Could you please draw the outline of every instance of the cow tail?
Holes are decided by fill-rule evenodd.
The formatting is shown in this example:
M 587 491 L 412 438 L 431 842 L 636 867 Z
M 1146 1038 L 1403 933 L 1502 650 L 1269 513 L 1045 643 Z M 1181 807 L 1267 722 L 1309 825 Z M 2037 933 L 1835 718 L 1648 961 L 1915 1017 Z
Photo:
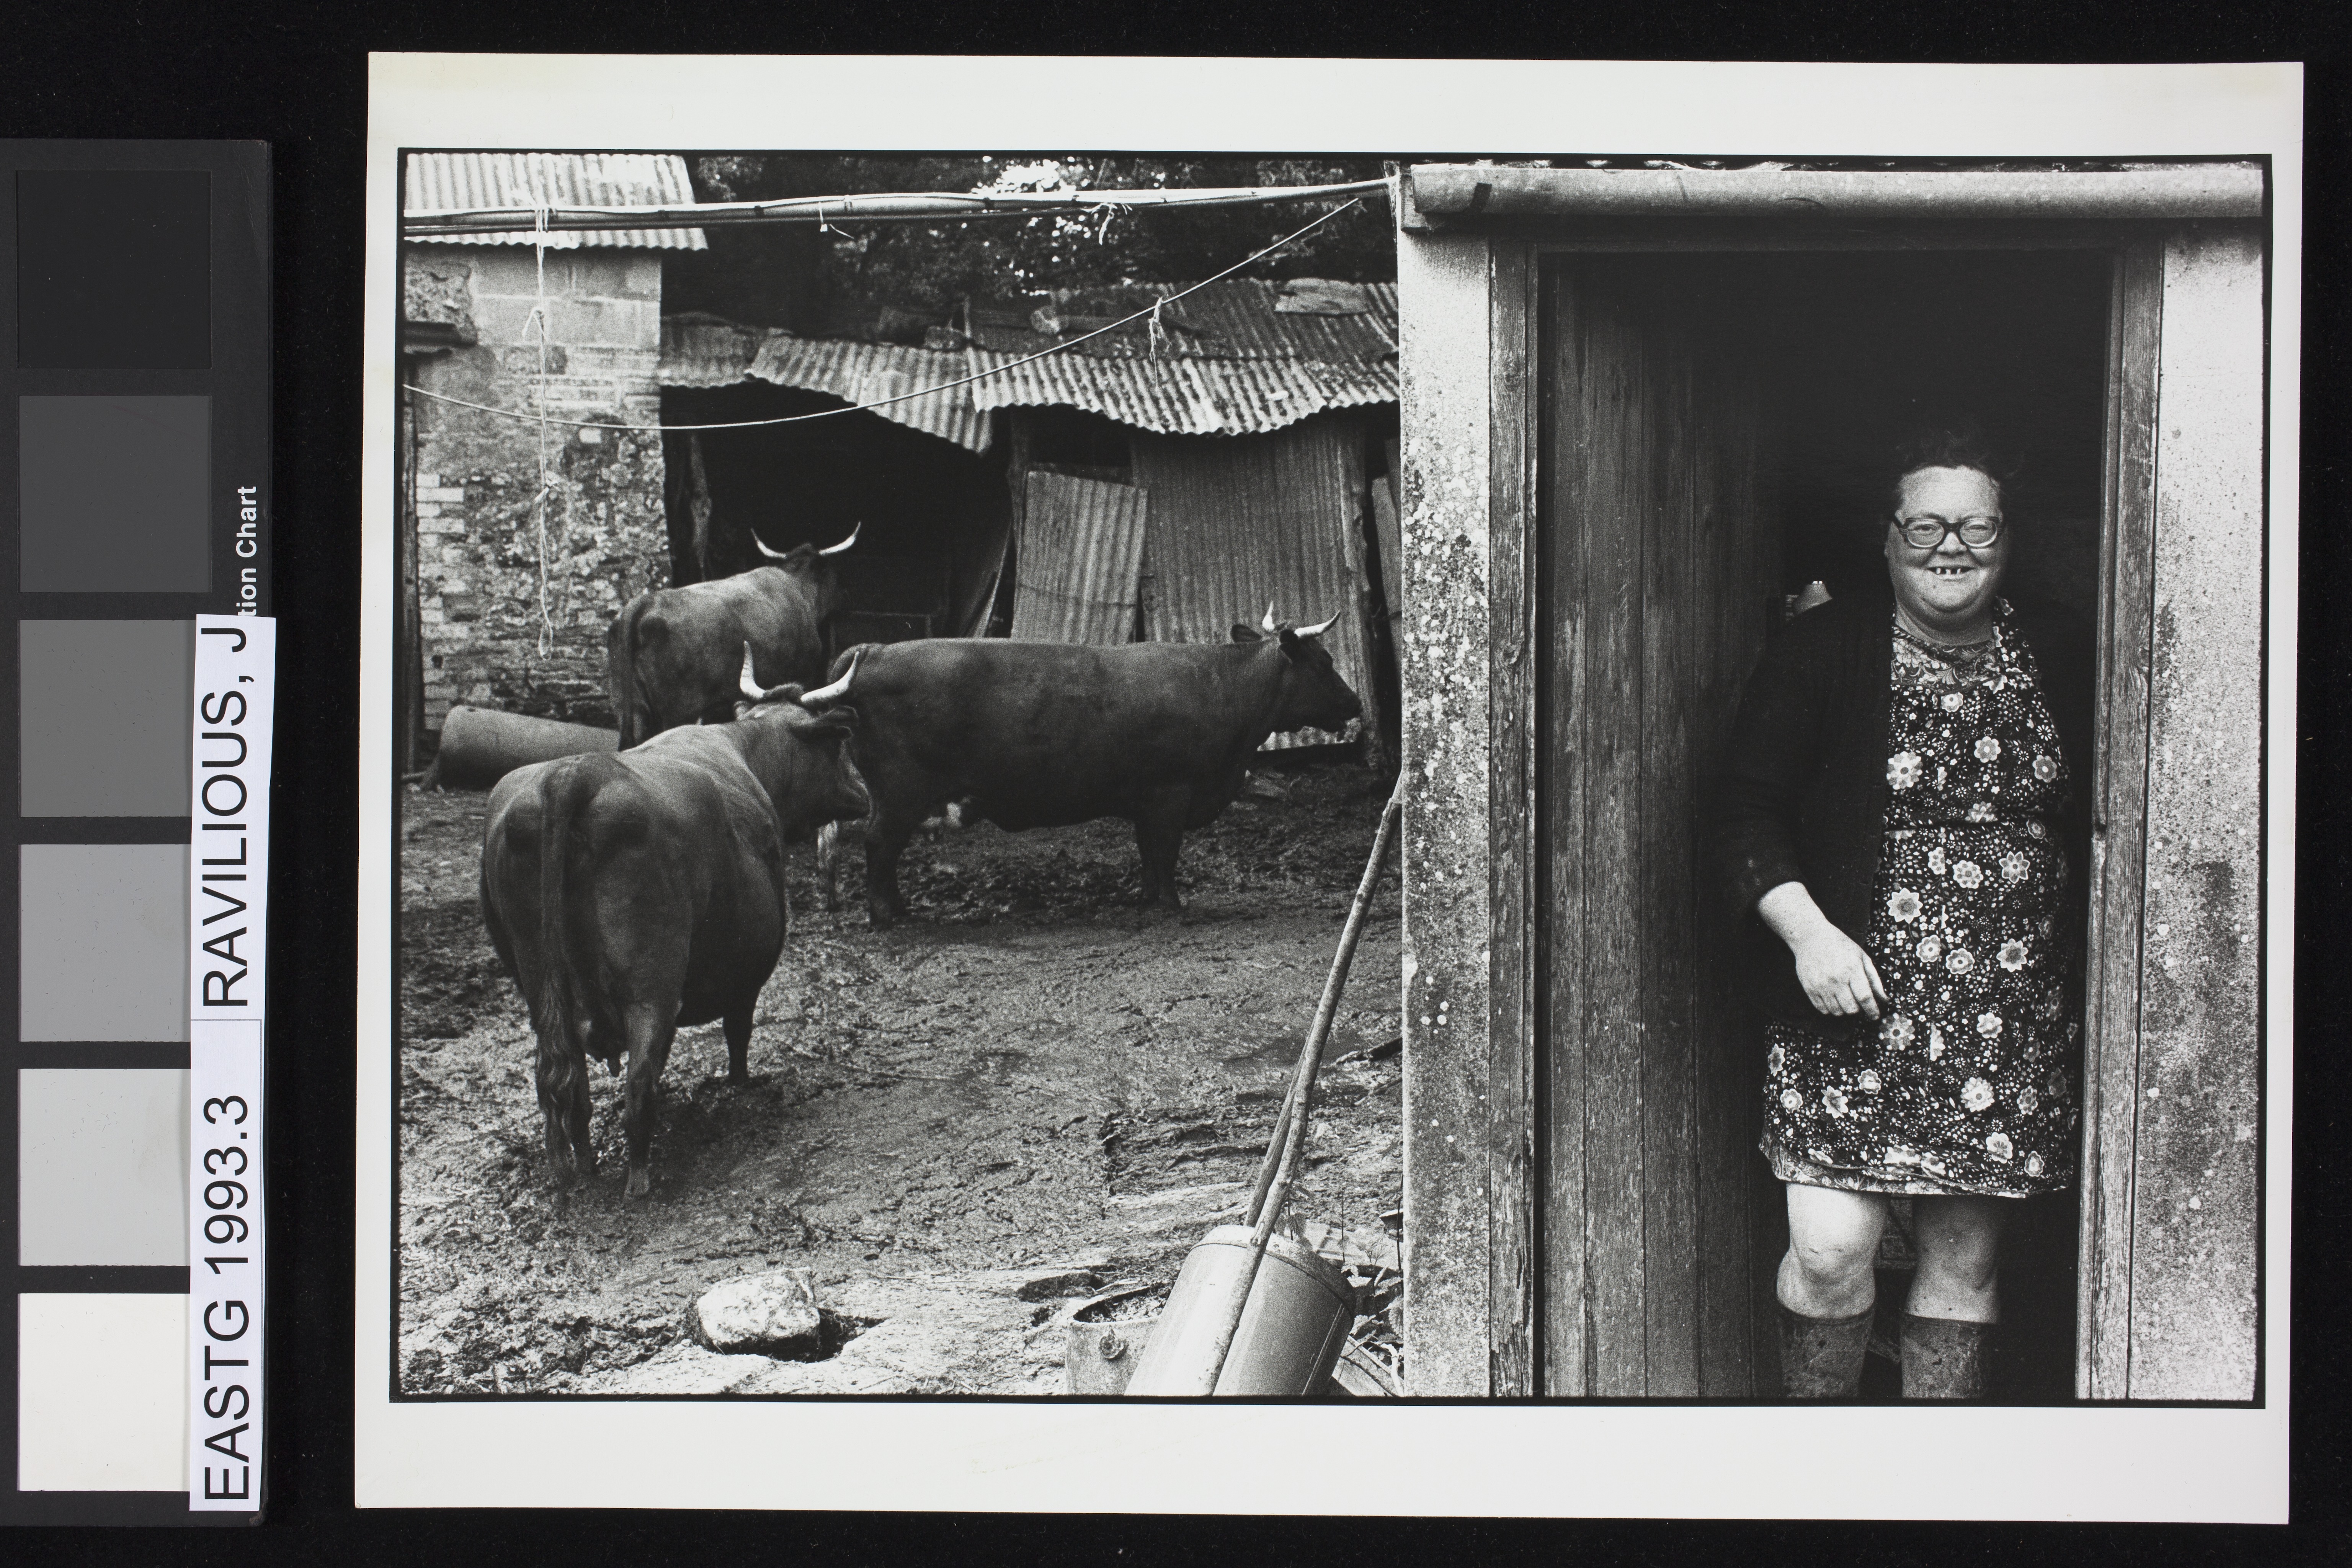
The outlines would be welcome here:
M 541 832 L 539 892 L 541 979 L 534 1007 L 538 1075 L 542 1104 L 557 1115 L 566 1135 L 575 1145 L 584 1130 L 574 1125 L 585 1073 L 584 1037 L 588 1016 L 580 994 L 580 954 L 573 944 L 569 896 L 574 834 L 595 787 L 573 767 L 558 765 L 541 785 Z

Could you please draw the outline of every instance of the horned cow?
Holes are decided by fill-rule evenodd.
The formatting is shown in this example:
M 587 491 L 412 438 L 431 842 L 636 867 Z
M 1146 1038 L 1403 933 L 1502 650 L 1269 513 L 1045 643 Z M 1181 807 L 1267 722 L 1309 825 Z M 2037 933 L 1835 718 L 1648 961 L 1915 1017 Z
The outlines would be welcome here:
M 896 876 L 897 859 L 918 826 L 949 801 L 968 799 L 963 819 L 986 819 L 1012 831 L 1123 816 L 1135 824 L 1147 903 L 1181 909 L 1174 871 L 1182 834 L 1213 822 L 1238 793 L 1256 748 L 1272 733 L 1309 727 L 1336 731 L 1361 713 L 1360 699 L 1339 675 L 1318 637 L 1332 622 L 1300 628 L 1276 622 L 1270 605 L 1260 630 L 1238 624 L 1223 645 L 1134 644 L 1107 647 L 992 639 L 935 639 L 862 647 L 840 657 L 832 671 L 837 683 L 851 681 L 861 719 L 850 750 L 874 805 L 865 829 L 868 915 L 873 925 L 887 925 L 906 910 Z
M 640 594 L 627 603 L 607 628 L 608 685 L 623 750 L 674 727 L 726 721 L 736 697 L 736 651 L 748 645 L 754 650 L 757 672 L 768 681 L 814 683 L 824 679 L 825 627 L 845 605 L 834 560 L 855 545 L 862 524 L 838 544 L 820 550 L 807 542 L 779 552 L 752 537 L 761 553 L 775 563 L 724 578 Z
M 754 1005 L 780 954 L 787 926 L 782 843 L 832 819 L 864 815 L 868 800 L 845 753 L 856 715 L 838 703 L 849 679 L 806 693 L 796 684 L 760 685 L 749 645 L 744 646 L 734 722 L 674 729 L 626 752 L 572 756 L 509 772 L 489 796 L 479 891 L 492 945 L 524 997 L 537 1041 L 536 1077 L 551 1175 L 566 1188 L 594 1169 L 585 1058 L 597 1057 L 616 1073 L 626 1059 L 624 1122 L 629 1196 L 649 1191 L 649 1151 L 657 1082 L 677 1027 L 722 1020 L 731 1082 L 746 1082 Z

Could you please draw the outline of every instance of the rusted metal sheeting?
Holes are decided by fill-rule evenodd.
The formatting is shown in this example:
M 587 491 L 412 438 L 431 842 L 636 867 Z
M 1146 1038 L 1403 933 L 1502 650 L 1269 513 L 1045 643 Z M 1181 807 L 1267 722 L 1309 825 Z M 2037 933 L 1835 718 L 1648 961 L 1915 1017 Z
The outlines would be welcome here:
M 1345 531 L 1355 526 L 1362 478 L 1360 434 L 1353 420 L 1335 416 L 1304 422 L 1276 432 L 1215 442 L 1139 436 L 1133 443 L 1135 476 L 1150 496 L 1151 526 L 1146 552 L 1148 634 L 1155 640 L 1193 644 L 1226 642 L 1236 621 L 1256 626 L 1270 603 L 1278 620 L 1308 624 L 1338 616 L 1323 639 L 1341 677 L 1369 703 L 1371 692 Z M 1273 736 L 1265 749 L 1352 741 L 1361 725 L 1352 721 L 1344 735 L 1307 730 Z
M 676 154 L 474 152 L 411 153 L 407 159 L 404 212 L 541 205 L 591 206 L 690 205 L 695 200 L 684 158 Z M 551 231 L 544 241 L 550 248 L 603 247 L 707 249 L 707 239 L 699 227 Z M 447 244 L 532 245 L 539 237 L 529 229 L 446 237 Z
M 1139 578 L 1146 544 L 1148 492 L 1135 486 L 1099 481 L 1034 469 L 1027 476 L 1026 503 L 1019 552 L 1011 636 L 1026 640 L 1114 645 L 1134 641 Z
M 982 453 L 991 446 L 992 422 L 960 383 L 969 373 L 962 354 L 883 344 L 803 338 L 779 330 L 750 329 L 705 315 L 664 317 L 657 379 L 665 386 L 708 387 L 733 384 L 753 378 L 839 398 L 893 421 Z M 910 398 L 902 395 L 934 386 L 943 389 Z
M 1018 364 L 1016 356 L 974 351 L 970 352 L 971 372 L 996 372 L 971 386 L 978 408 L 1057 405 L 1071 406 L 1159 435 L 1244 435 L 1275 431 L 1328 410 L 1396 402 L 1400 396 L 1396 362 L 1346 363 L 1171 357 L 1158 359 L 1105 359 L 1071 353 Z
M 968 374 L 961 354 L 892 345 L 800 338 L 777 330 L 769 333 L 749 370 L 750 375 L 784 385 L 824 393 L 860 405 L 880 404 L 870 412 L 980 453 L 990 445 L 990 421 L 973 405 L 968 388 L 956 384 Z M 903 395 L 931 388 L 945 389 L 909 398 Z
M 714 316 L 684 314 L 661 317 L 657 380 L 664 386 L 700 388 L 734 384 L 746 379 L 766 335 L 765 330 L 743 327 Z
M 1085 342 L 1075 352 L 1094 358 L 1191 358 L 1280 360 L 1352 364 L 1394 359 L 1397 350 L 1397 304 L 1393 282 L 1340 283 L 1319 279 L 1274 280 L 1234 279 L 1213 282 L 1165 306 L 1157 332 L 1149 318 Z M 1183 292 L 1184 284 L 1136 284 L 1095 290 L 1056 289 L 1048 313 L 1069 312 L 1063 332 L 1049 334 L 1035 328 L 1036 316 L 1024 309 L 976 310 L 968 327 L 978 348 L 1016 355 L 1041 352 L 1085 333 L 1097 318 L 1118 319 Z

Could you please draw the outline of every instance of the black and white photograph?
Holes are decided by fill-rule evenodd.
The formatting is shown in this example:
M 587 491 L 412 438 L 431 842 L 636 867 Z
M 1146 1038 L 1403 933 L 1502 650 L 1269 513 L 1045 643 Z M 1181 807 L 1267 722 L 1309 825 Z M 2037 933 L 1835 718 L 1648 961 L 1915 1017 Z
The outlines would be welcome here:
M 1362 972 L 1321 1024 L 1307 1116 L 1287 1093 L 1396 775 L 1397 366 L 1393 228 L 1381 159 L 415 152 L 404 163 L 402 694 L 401 1393 L 1120 1394 L 1190 1248 L 1280 1282 L 1281 1331 L 1245 1329 L 1227 1391 L 1297 1395 L 1396 1390 L 1401 1177 L 1396 879 L 1377 880 L 1347 935 Z M 667 208 L 661 226 L 537 235 L 510 213 L 527 205 Z M 1209 1392 L 1215 1361 L 1166 1371 L 1167 1392 Z M 1273 1213 L 1263 1262 L 1223 1233 Z
M 1946 84 L 2043 113 L 1969 148 L 1862 132 L 1838 98 L 1732 136 L 1732 102 L 1694 75 L 1612 122 L 1496 107 L 1514 67 L 1459 67 L 1460 116 L 1262 115 L 1265 135 L 1186 138 L 1170 60 L 1115 130 L 1042 109 L 885 144 L 677 99 L 759 79 L 761 63 L 678 60 L 582 146 L 614 62 L 546 63 L 436 96 L 429 61 L 383 61 L 371 157 L 368 866 L 382 868 L 382 993 L 362 997 L 361 1491 L 388 1503 L 520 1500 L 390 1456 L 432 1433 L 484 1453 L 607 1417 L 839 1447 L 803 1474 L 745 1480 L 756 1453 L 632 1478 L 627 1502 L 782 1507 L 861 1454 L 919 1453 L 920 1506 L 1160 1506 L 1236 1463 L 1224 1409 L 1328 1455 L 1313 1503 L 1379 1490 L 1423 1511 L 2077 1514 L 2047 1460 L 2110 1433 L 2088 1517 L 2262 1518 L 2284 1371 L 2280 811 L 2278 574 L 2295 540 L 2278 470 L 2284 196 L 2276 148 L 2229 117 L 2101 128 L 1995 67 Z M 1876 1452 L 1956 1453 L 1865 1501 L 1799 1470 L 1809 1422 Z M 1687 1491 L 1594 1489 L 1675 1451 L 1765 1456 Z M 1170 1470 L 1088 1497 L 1046 1468 L 1171 1445 Z M 2226 1431 L 2244 1458 L 2166 1493 L 2135 1455 L 2180 1453 Z M 1570 1499 L 1533 1485 L 1534 1432 L 1601 1456 Z M 1339 1455 L 1420 1433 L 1449 1457 L 1405 1481 Z M 1707 80 L 1778 95 L 1796 81 L 1759 66 Z M 586 1499 L 551 1471 L 523 1498 Z M 1012 1470 L 1022 1503 L 971 1500 Z

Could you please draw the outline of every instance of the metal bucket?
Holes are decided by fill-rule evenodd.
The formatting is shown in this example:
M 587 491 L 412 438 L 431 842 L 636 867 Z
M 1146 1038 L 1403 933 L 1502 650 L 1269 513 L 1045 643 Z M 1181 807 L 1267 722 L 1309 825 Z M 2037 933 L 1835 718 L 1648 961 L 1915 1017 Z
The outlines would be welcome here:
M 1161 1288 L 1151 1285 L 1129 1285 L 1108 1291 L 1076 1306 L 1067 1325 L 1065 1361 L 1067 1391 L 1073 1394 L 1122 1395 L 1159 1319 L 1159 1301 L 1142 1302 L 1137 1299 L 1156 1296 Z M 1142 1315 L 1112 1316 L 1140 1304 L 1152 1309 Z
M 1354 1320 L 1355 1294 L 1340 1269 L 1291 1237 L 1272 1235 L 1213 1392 L 1216 1395 L 1321 1395 Z M 1250 1227 L 1228 1225 L 1215 1228 L 1189 1254 L 1126 1389 L 1131 1396 L 1197 1394 L 1223 1326 L 1220 1317 L 1250 1258 Z

